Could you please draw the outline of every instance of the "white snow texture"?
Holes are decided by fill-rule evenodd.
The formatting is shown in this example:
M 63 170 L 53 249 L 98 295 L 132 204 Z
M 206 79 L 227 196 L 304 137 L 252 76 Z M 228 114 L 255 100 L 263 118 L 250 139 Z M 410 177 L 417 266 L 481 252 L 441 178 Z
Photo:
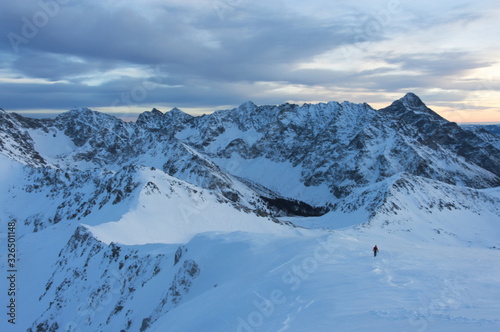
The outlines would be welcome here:
M 387 108 L 376 111 L 366 104 L 341 103 L 261 106 L 248 102 L 233 110 L 219 111 L 203 117 L 192 117 L 177 109 L 164 113 L 155 109 L 142 114 L 134 124 L 86 109 L 73 109 L 52 120 L 29 119 L 7 112 L 0 113 L 1 276 L 1 331 L 199 331 L 230 332 L 277 331 L 281 332 L 380 331 L 500 331 L 500 153 L 496 134 L 461 128 L 432 112 L 411 92 Z M 9 238 L 15 245 L 15 265 L 9 265 Z M 15 274 L 15 297 L 7 294 L 12 285 L 7 276 Z M 15 315 L 8 316 L 11 298 L 15 298 Z M 376 243 L 380 251 L 375 258 L 371 249 Z M 15 224 L 15 235 L 8 234 L 10 225 Z

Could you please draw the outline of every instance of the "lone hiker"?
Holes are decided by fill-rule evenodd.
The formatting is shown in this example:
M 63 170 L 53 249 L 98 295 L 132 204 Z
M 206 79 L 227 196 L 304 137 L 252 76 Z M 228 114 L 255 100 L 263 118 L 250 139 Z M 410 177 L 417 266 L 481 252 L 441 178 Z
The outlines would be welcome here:
M 375 258 L 379 250 L 376 244 L 373 249 L 374 255 Z

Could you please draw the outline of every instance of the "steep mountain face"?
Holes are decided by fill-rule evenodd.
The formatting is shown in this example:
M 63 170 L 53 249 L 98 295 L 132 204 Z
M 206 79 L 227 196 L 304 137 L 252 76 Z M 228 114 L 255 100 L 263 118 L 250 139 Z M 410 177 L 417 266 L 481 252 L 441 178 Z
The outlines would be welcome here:
M 200 187 L 217 192 L 233 202 L 277 216 L 295 211 L 316 215 L 351 201 L 350 195 L 401 173 L 407 173 L 446 183 L 479 189 L 498 186 L 500 182 L 500 153 L 491 140 L 447 121 L 428 108 L 416 95 L 410 93 L 385 109 L 375 110 L 367 104 L 338 103 L 294 105 L 260 106 L 248 102 L 233 110 L 220 111 L 201 117 L 193 117 L 175 109 L 164 114 L 155 109 L 140 115 L 136 123 L 127 123 L 111 116 L 86 109 L 75 109 L 50 120 L 28 119 L 15 114 L 1 113 L 2 138 L 0 147 L 3 154 L 32 168 L 30 177 L 35 187 L 53 182 L 55 186 L 52 190 L 70 199 L 60 204 L 53 216 L 45 219 L 59 222 L 61 210 L 67 209 L 66 219 L 74 219 L 81 214 L 90 213 L 92 204 L 103 198 L 84 198 L 75 187 L 88 187 L 89 182 L 93 183 L 98 197 L 106 187 L 114 196 L 112 202 L 121 201 L 134 187 L 116 188 L 104 182 L 117 178 L 131 165 L 142 165 L 159 169 L 170 175 Z
M 462 128 L 472 131 L 474 134 L 480 137 L 485 141 L 496 147 L 498 149 L 500 149 L 500 125 L 461 125 Z
M 454 164 L 465 170 L 464 177 L 459 176 L 459 180 L 471 187 L 478 188 L 493 186 L 498 186 L 498 176 L 500 175 L 498 153 L 498 149 L 487 141 L 469 131 L 463 129 L 456 124 L 446 121 L 424 105 L 418 97 L 409 93 L 405 98 L 395 102 L 390 106 L 380 111 L 395 114 L 393 126 L 400 126 L 399 131 L 406 137 L 414 138 L 413 142 L 431 149 L 433 153 L 440 155 L 445 162 L 453 158 L 454 162 L 449 162 L 450 166 Z M 497 176 L 482 182 L 478 177 L 471 181 L 470 174 L 466 170 L 470 168 L 467 164 L 477 165 Z M 430 170 L 425 170 L 423 174 L 417 174 L 451 183 L 458 180 L 448 180 L 444 177 L 433 177 Z M 450 178 L 456 177 L 454 173 L 448 173 Z M 493 181 L 489 185 L 488 181 Z
M 45 166 L 46 162 L 34 148 L 34 142 L 31 136 L 23 129 L 27 126 L 38 128 L 41 128 L 40 121 L 28 119 L 15 114 L 9 114 L 2 110 L 0 113 L 0 152 L 4 155 L 12 159 L 31 166 Z
M 224 288 L 242 275 L 251 275 L 243 267 L 225 266 L 226 260 L 235 263 L 244 256 L 259 271 L 274 275 L 297 254 L 296 242 L 309 249 L 317 239 L 303 228 L 350 229 L 404 237 L 409 234 L 423 242 L 436 239 L 447 245 L 479 243 L 482 248 L 498 248 L 500 231 L 491 224 L 499 220 L 500 151 L 496 135 L 482 131 L 465 129 L 442 118 L 430 109 L 412 93 L 377 111 L 367 104 L 337 103 L 261 106 L 246 102 L 237 108 L 195 118 L 175 108 L 166 114 L 155 109 L 141 114 L 135 123 L 127 123 L 111 116 L 86 109 L 74 109 L 53 119 L 31 119 L 0 110 L 0 193 L 3 203 L 0 220 L 15 220 L 22 253 L 26 277 L 36 270 L 40 279 L 30 284 L 27 279 L 21 280 L 30 290 L 22 295 L 25 306 L 23 330 L 40 331 L 88 330 L 147 331 L 162 328 L 176 322 L 169 313 L 186 310 L 186 303 L 196 303 L 197 308 L 209 300 L 236 296 L 233 288 Z M 261 245 L 281 255 L 268 262 L 266 252 L 259 253 Z M 236 329 L 231 323 L 212 322 L 227 331 Z M 298 313 L 306 306 L 298 300 L 290 304 Z M 337 240 L 349 246 L 351 241 L 340 235 Z M 239 321 L 242 330 L 255 328 Z M 227 276 L 216 276 L 219 270 L 228 272 Z M 253 292 L 244 295 L 251 303 Z M 281 238 L 283 246 L 271 244 Z
M 464 187 L 460 187 L 421 177 L 406 174 L 390 181 L 388 194 L 372 216 L 370 222 L 364 226 L 372 227 L 391 228 L 391 233 L 413 232 L 419 237 L 430 240 L 440 235 L 442 242 L 487 243 L 499 235 L 490 222 L 497 219 L 500 214 L 500 208 L 497 197 L 490 195 L 489 190 L 480 190 Z M 465 227 L 457 220 L 465 220 L 471 223 L 470 227 Z M 391 219 L 398 220 L 397 224 L 388 225 Z
M 334 103 L 300 106 L 295 105 L 267 106 L 258 107 L 251 103 L 246 103 L 234 110 L 217 112 L 210 116 L 195 119 L 189 128 L 177 134 L 178 138 L 203 151 L 226 170 L 238 162 L 238 175 L 273 188 L 273 182 L 262 182 L 263 176 L 251 166 L 256 159 L 265 159 L 266 171 L 275 179 L 292 167 L 300 173 L 298 186 L 313 187 L 325 185 L 336 198 L 343 198 L 355 188 L 375 183 L 399 173 L 405 172 L 449 183 L 457 183 L 476 188 L 492 187 L 499 185 L 499 150 L 474 134 L 446 121 L 424 105 L 416 95 L 409 94 L 385 109 L 377 111 L 366 104 Z M 325 197 L 324 201 L 332 201 L 332 197 Z M 291 195 L 288 190 L 281 195 Z
M 483 125 L 479 124 L 462 124 L 461 127 L 465 129 L 471 130 L 475 132 L 485 132 L 498 136 L 500 135 L 500 124 Z
M 80 326 L 85 326 L 90 330 L 105 330 L 107 326 L 116 326 L 118 330 L 144 331 L 160 317 L 175 307 L 189 291 L 193 282 L 200 273 L 200 268 L 195 261 L 183 255 L 181 246 L 174 260 L 174 253 L 168 251 L 155 254 L 113 244 L 108 246 L 95 239 L 90 232 L 83 227 L 78 227 L 60 253 L 53 272 L 45 287 L 45 291 L 38 300 L 47 306 L 47 310 L 36 320 L 28 331 L 51 331 L 76 329 Z M 145 297 L 144 290 L 149 293 L 147 299 L 143 299 L 150 311 L 127 308 L 127 303 L 137 296 Z M 69 310 L 78 313 L 72 321 L 64 321 L 60 316 Z M 164 292 L 154 292 L 160 288 L 166 288 Z M 76 296 L 69 296 L 69 294 L 79 294 Z

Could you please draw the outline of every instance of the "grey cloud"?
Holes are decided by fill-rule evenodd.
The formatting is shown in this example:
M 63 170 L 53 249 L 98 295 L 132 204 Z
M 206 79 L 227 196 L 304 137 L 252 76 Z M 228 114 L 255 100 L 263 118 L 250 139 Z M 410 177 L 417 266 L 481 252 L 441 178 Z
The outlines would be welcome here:
M 115 62 L 70 56 L 65 54 L 46 53 L 28 51 L 19 55 L 12 65 L 18 72 L 27 76 L 46 79 L 50 81 L 69 80 L 76 76 L 96 72 L 102 72 L 116 68 L 121 64 Z
M 249 98 L 257 103 L 279 103 L 290 96 L 269 91 L 255 81 L 280 82 L 329 89 L 352 89 L 382 92 L 404 92 L 408 89 L 424 90 L 430 87 L 465 89 L 471 86 L 466 82 L 452 82 L 447 77 L 463 74 L 467 70 L 488 66 L 490 62 L 474 57 L 468 52 L 443 52 L 439 54 L 422 54 L 404 55 L 396 50 L 376 54 L 368 47 L 359 56 L 363 58 L 377 57 L 389 64 L 372 70 L 294 69 L 297 63 L 306 62 L 323 53 L 344 47 L 357 47 L 359 36 L 380 13 L 388 10 L 387 3 L 381 4 L 370 1 L 328 2 L 311 0 L 311 5 L 300 1 L 301 10 L 295 7 L 296 0 L 272 3 L 243 1 L 232 1 L 221 12 L 205 4 L 204 10 L 163 2 L 155 7 L 128 7 L 95 0 L 69 2 L 60 6 L 59 11 L 28 41 L 19 45 L 19 52 L 15 52 L 7 38 L 0 38 L 0 61 L 2 68 L 16 75 L 53 81 L 68 81 L 68 84 L 0 84 L 0 106 L 9 109 L 48 108 L 67 109 L 73 106 L 104 107 L 115 105 L 167 104 L 182 107 L 208 107 L 220 105 L 236 105 Z M 399 13 L 393 13 L 381 30 L 367 37 L 372 44 L 389 39 L 396 33 L 405 34 L 427 27 L 443 25 L 458 19 L 471 22 L 482 18 L 462 2 L 448 12 L 426 12 L 424 6 L 402 1 Z M 0 29 L 5 37 L 10 31 L 21 34 L 24 18 L 31 19 L 40 8 L 39 2 L 34 0 L 20 0 L 3 4 L 0 14 Z M 81 76 L 89 75 L 101 76 L 110 70 L 131 66 L 149 69 L 143 78 L 122 77 L 110 79 L 98 86 L 87 86 L 79 81 Z M 139 94 L 148 82 L 154 85 L 144 96 Z M 126 98 L 135 91 L 141 97 L 130 101 Z M 296 100 L 308 100 L 307 94 L 297 94 Z M 415 71 L 413 75 L 401 74 L 401 69 Z
M 203 13 L 191 12 L 196 17 L 187 22 L 179 15 L 186 14 L 171 7 L 166 8 L 154 18 L 145 17 L 129 8 L 122 8 L 111 11 L 100 6 L 83 5 L 61 8 L 60 14 L 54 17 L 38 34 L 25 45 L 19 45 L 20 51 L 30 50 L 37 52 L 76 55 L 95 59 L 120 61 L 143 64 L 169 64 L 176 68 L 189 67 L 199 70 L 200 74 L 223 77 L 232 73 L 237 75 L 238 71 L 232 70 L 227 74 L 224 69 L 228 65 L 238 66 L 241 72 L 258 73 L 260 65 L 264 66 L 263 72 L 268 72 L 266 66 L 288 64 L 301 60 L 348 42 L 353 38 L 342 30 L 342 22 L 335 26 L 325 27 L 310 20 L 275 16 L 271 13 L 256 12 L 237 22 L 228 20 L 221 22 L 214 20 L 214 13 L 207 15 Z
M 426 53 L 391 57 L 384 59 L 389 63 L 401 65 L 401 68 L 405 70 L 416 70 L 428 75 L 445 76 L 459 74 L 471 69 L 486 67 L 492 64 L 491 62 L 477 59 L 472 55 L 464 52 L 443 52 L 441 53 Z

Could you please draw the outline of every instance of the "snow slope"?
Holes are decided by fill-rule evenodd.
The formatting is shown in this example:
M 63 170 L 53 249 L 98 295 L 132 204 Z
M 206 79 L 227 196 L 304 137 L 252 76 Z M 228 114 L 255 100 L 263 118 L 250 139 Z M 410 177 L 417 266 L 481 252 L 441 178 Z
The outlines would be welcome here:
M 62 251 L 38 304 L 41 317 L 31 326 L 62 326 L 71 331 L 147 330 L 156 331 L 307 331 L 367 331 L 375 328 L 387 331 L 497 331 L 500 325 L 498 313 L 500 309 L 498 283 L 500 250 L 477 245 L 470 247 L 440 244 L 437 240 L 423 242 L 409 233 L 404 236 L 392 234 L 386 230 L 348 229 L 340 231 L 297 230 L 296 234 L 279 235 L 241 232 L 231 233 L 208 233 L 196 236 L 182 246 L 166 244 L 132 246 L 117 244 L 106 246 L 80 227 Z M 381 250 L 375 259 L 370 249 L 376 242 Z M 39 273 L 47 275 L 50 269 L 45 266 Z M 41 304 L 50 308 L 41 314 Z M 35 300 L 32 310 L 37 310 Z
M 115 242 L 123 244 L 172 243 L 186 243 L 195 235 L 206 232 L 231 232 L 238 231 L 254 233 L 262 233 L 285 234 L 290 232 L 287 228 L 266 217 L 259 217 L 247 209 L 229 204 L 228 200 L 211 192 L 173 178 L 160 171 L 147 169 L 142 171 L 143 182 L 147 184 L 142 188 L 134 205 L 129 211 L 118 220 L 87 227 L 101 241 L 108 243 Z
M 205 292 L 195 297 L 194 292 L 186 304 L 181 305 L 165 316 L 154 326 L 156 331 L 175 330 L 196 331 L 208 326 L 211 331 L 364 331 L 374 330 L 395 331 L 496 331 L 499 326 L 498 288 L 494 287 L 498 280 L 498 269 L 490 266 L 500 257 L 498 250 L 435 246 L 423 246 L 417 242 L 398 239 L 385 233 L 347 232 L 282 239 L 259 239 L 258 245 L 253 244 L 252 250 L 241 248 L 241 244 L 231 244 L 232 252 L 238 250 L 238 256 L 218 264 L 206 264 L 208 277 L 201 275 L 197 281 Z M 377 258 L 372 257 L 370 249 L 376 240 L 383 250 Z M 197 261 L 205 260 L 195 248 L 190 255 Z M 191 244 L 203 248 L 207 239 L 199 238 Z M 214 267 L 228 271 L 223 276 L 211 274 Z M 187 322 L 184 317 L 197 317 Z M 477 268 L 477 260 L 481 261 L 481 267 Z M 270 251 L 280 253 L 269 256 Z M 212 315 L 212 307 L 218 308 Z M 240 257 L 245 257 L 243 265 Z
M 52 120 L 37 120 L 0 112 L 0 215 L 2 240 L 6 239 L 7 222 L 16 222 L 16 324 L 0 319 L 0 331 L 375 331 L 500 331 L 500 266 L 500 228 L 499 151 L 494 136 L 465 130 L 435 114 L 411 93 L 384 109 L 375 110 L 366 104 L 340 103 L 262 106 L 247 102 L 237 108 L 196 118 L 175 109 L 165 114 L 155 109 L 142 114 L 134 125 L 88 109 L 75 109 Z M 0 301 L 7 304 L 7 250 L 1 250 Z M 376 243 L 381 251 L 376 258 L 370 250 Z
M 281 218 L 310 228 L 291 228 L 237 209 L 224 203 L 224 198 L 171 177 L 158 170 L 139 167 L 136 180 L 146 184 L 131 192 L 129 206 L 135 206 L 114 222 L 98 223 L 98 216 L 111 216 L 110 210 L 92 213 L 81 220 L 94 226 L 85 226 L 63 221 L 34 233 L 28 231 L 29 225 L 18 224 L 20 256 L 19 301 L 19 320 L 14 329 L 2 322 L 9 331 L 41 330 L 84 331 L 130 330 L 173 331 L 368 331 L 375 327 L 387 331 L 496 331 L 500 327 L 498 295 L 499 269 L 496 263 L 500 257 L 499 193 L 497 189 L 483 190 L 463 189 L 452 196 L 455 186 L 413 177 L 395 178 L 385 184 L 395 193 L 386 200 L 381 200 L 376 214 L 369 223 L 361 224 L 369 217 L 361 209 L 345 210 L 344 221 L 351 217 L 352 226 L 344 225 L 334 231 L 316 228 L 309 218 Z M 322 226 L 335 225 L 340 215 L 332 212 L 319 218 L 330 219 Z M 370 249 L 376 243 L 382 251 L 374 259 Z M 366 205 L 372 204 L 371 195 L 358 197 Z M 122 202 L 102 209 L 120 209 Z M 453 207 L 444 203 L 451 201 L 462 203 Z M 370 194 L 377 196 L 377 187 Z

